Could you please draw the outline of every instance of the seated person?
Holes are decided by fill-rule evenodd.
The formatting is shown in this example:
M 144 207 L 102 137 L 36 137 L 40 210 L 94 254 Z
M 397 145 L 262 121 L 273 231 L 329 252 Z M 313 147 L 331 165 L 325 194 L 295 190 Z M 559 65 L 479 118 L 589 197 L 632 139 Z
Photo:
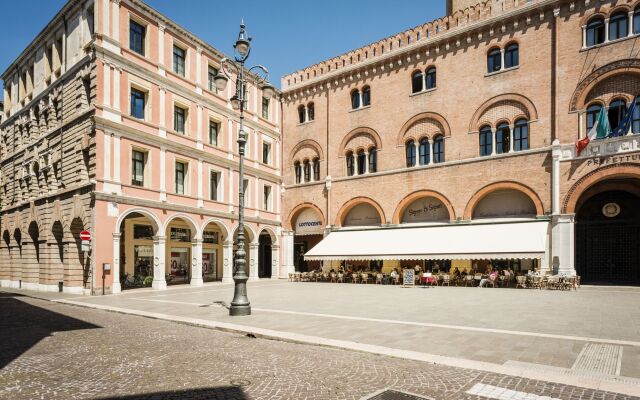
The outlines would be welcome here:
M 486 284 L 490 281 L 491 281 L 495 282 L 496 278 L 497 280 L 498 272 L 495 270 L 491 272 L 487 278 L 482 278 L 478 287 L 485 287 Z

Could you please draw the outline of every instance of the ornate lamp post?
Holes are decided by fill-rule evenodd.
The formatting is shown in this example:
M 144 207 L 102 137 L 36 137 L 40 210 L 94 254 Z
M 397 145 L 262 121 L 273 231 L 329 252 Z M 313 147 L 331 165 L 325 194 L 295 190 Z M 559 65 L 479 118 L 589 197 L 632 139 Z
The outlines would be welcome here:
M 238 236 L 237 236 L 233 279 L 234 283 L 234 295 L 230 308 L 230 316 L 236 316 L 251 315 L 250 303 L 247 296 L 246 285 L 248 278 L 246 271 L 245 235 L 244 230 L 244 160 L 246 137 L 243 129 L 244 111 L 246 100 L 247 75 L 253 70 L 261 72 L 264 76 L 256 75 L 257 83 L 261 87 L 263 96 L 269 100 L 275 93 L 275 89 L 268 81 L 268 69 L 260 64 L 245 70 L 244 65 L 249 56 L 251 48 L 250 44 L 251 38 L 246 35 L 244 22 L 242 21 L 237 41 L 234 46 L 235 52 L 234 61 L 227 58 L 222 59 L 220 71 L 215 78 L 215 86 L 220 93 L 225 91 L 229 79 L 236 84 L 236 93 L 230 100 L 234 110 L 239 111 L 238 151 L 239 155 L 239 199 Z

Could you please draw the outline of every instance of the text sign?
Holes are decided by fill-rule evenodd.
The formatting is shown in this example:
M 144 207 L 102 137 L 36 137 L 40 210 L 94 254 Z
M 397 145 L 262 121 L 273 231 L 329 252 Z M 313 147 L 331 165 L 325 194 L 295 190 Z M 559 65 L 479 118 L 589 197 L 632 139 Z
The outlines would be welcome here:
M 83 241 L 90 241 L 91 239 L 91 234 L 89 231 L 85 230 L 81 232 L 80 233 L 80 239 Z
M 414 286 L 415 284 L 415 271 L 412 269 L 404 269 L 403 272 L 403 286 L 405 287 L 410 286 Z

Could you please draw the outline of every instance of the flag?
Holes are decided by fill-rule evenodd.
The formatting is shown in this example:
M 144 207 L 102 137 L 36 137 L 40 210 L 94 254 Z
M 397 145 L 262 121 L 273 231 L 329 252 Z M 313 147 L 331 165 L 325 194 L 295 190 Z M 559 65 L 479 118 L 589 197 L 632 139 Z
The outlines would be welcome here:
M 612 137 L 624 136 L 628 133 L 631 126 L 632 121 L 634 112 L 636 105 L 636 98 L 634 100 L 627 110 L 622 120 L 619 124 L 617 128 L 612 131 L 609 136 Z
M 588 146 L 589 142 L 595 139 L 606 138 L 609 133 L 609 122 L 604 107 L 602 107 L 599 112 L 597 116 L 596 120 L 593 126 L 586 136 L 576 142 L 576 152 L 578 156 Z

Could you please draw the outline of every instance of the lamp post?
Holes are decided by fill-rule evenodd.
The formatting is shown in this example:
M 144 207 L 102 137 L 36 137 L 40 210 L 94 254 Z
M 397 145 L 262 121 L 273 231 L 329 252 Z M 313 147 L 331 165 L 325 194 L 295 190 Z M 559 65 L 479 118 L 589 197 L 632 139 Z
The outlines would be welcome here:
M 246 270 L 245 236 L 244 229 L 244 158 L 246 139 L 243 128 L 244 112 L 246 101 L 246 95 L 247 75 L 253 70 L 262 72 L 264 76 L 256 75 L 256 83 L 261 87 L 263 96 L 269 100 L 275 93 L 275 89 L 268 81 L 268 69 L 260 64 L 246 70 L 244 65 L 249 56 L 251 48 L 250 44 L 251 38 L 246 35 L 244 22 L 241 22 L 238 38 L 234 46 L 235 52 L 234 61 L 227 58 L 222 59 L 220 71 L 214 79 L 217 90 L 221 92 L 225 90 L 229 79 L 236 84 L 236 93 L 230 100 L 233 109 L 239 112 L 238 148 L 239 160 L 239 180 L 238 235 L 237 235 L 233 278 L 234 282 L 234 296 L 229 309 L 231 316 L 242 316 L 251 314 L 251 308 L 246 289 L 246 284 L 248 277 Z M 235 82 L 233 77 L 235 74 Z

